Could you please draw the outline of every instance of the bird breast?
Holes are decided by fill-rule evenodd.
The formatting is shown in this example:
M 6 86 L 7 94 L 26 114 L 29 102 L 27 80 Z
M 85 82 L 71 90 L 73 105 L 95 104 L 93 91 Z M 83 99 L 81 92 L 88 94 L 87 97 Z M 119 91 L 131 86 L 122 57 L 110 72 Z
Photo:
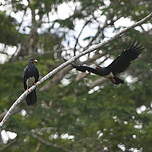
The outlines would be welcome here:
M 35 82 L 35 78 L 33 77 L 29 77 L 31 78 L 28 78 L 26 82 L 27 88 L 31 87 Z

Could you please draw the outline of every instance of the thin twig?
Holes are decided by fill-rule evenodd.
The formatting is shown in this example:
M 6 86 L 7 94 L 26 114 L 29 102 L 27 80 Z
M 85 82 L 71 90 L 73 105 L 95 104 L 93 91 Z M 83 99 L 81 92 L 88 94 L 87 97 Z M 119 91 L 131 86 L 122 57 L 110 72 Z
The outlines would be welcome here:
M 2 53 L 0 50 L 0 54 L 3 54 L 8 56 L 10 55 L 6 52 L 2 51 Z
M 3 152 L 1 151 L 6 151 L 9 147 L 16 143 L 16 140 L 14 140 L 12 141 L 2 148 L 0 148 L 0 151 Z
M 41 142 L 42 144 L 56 148 L 66 152 L 71 152 L 69 150 L 56 144 L 54 144 L 50 142 L 49 142 L 41 137 L 33 133 L 32 132 L 31 136 Z
M 0 130 L 4 124 L 11 115 L 12 112 L 17 105 L 22 102 L 25 97 L 31 92 L 39 85 L 45 81 L 50 78 L 62 69 L 73 62 L 80 57 L 91 52 L 95 51 L 95 50 L 100 48 L 105 45 L 121 36 L 129 30 L 144 23 L 149 20 L 152 16 L 152 13 L 151 13 L 144 18 L 127 28 L 125 29 L 124 29 L 111 38 L 107 40 L 103 40 L 103 42 L 93 46 L 76 56 L 73 57 L 69 60 L 65 62 L 50 72 L 34 85 L 27 91 L 27 90 L 15 101 L 6 114 L 3 119 L 0 123 Z
M 80 37 L 82 33 L 85 28 L 90 22 L 90 20 L 86 21 L 79 33 L 77 38 L 76 39 L 75 45 L 74 48 L 74 57 L 76 54 L 76 50 L 79 40 Z

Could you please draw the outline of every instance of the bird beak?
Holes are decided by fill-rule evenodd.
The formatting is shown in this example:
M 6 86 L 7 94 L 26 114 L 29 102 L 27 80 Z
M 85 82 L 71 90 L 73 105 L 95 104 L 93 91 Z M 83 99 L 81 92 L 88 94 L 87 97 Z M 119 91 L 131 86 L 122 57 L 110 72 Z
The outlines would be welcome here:
M 37 63 L 39 61 L 35 59 L 34 62 L 35 63 Z

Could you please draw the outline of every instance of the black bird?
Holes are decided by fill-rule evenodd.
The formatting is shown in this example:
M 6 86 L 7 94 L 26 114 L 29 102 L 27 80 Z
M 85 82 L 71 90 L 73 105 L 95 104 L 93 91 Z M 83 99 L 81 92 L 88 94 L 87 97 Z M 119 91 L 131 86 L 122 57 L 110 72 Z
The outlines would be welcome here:
M 39 72 L 35 65 L 36 62 L 37 64 L 37 60 L 35 59 L 30 59 L 28 65 L 25 67 L 24 72 L 24 89 L 26 90 L 28 89 L 38 81 L 39 77 Z M 36 90 L 35 88 L 32 92 L 27 95 L 26 99 L 27 105 L 32 105 L 37 102 Z
M 128 68 L 131 63 L 131 61 L 135 60 L 141 53 L 141 52 L 143 49 L 143 48 L 139 43 L 135 42 L 133 42 L 130 46 L 121 53 L 111 64 L 106 67 L 102 67 L 98 66 L 96 68 L 88 67 L 90 66 L 76 65 L 72 64 L 73 67 L 77 69 L 76 70 L 83 72 L 87 72 L 86 71 L 102 76 L 103 76 L 111 80 L 112 83 L 117 84 L 124 83 L 124 80 L 120 79 L 118 76 L 119 73 L 123 72 Z

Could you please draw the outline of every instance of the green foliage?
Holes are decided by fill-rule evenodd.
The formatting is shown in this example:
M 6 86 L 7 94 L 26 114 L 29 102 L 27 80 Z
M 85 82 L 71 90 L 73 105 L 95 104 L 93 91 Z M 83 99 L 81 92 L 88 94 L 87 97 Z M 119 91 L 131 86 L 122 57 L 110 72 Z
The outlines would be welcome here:
M 17 24 L 14 18 L 10 17 L 11 16 L 6 16 L 5 13 L 1 12 L 0 13 L 0 21 L 1 19 L 0 26 L 0 30 L 1 34 L 0 43 L 4 43 L 6 45 L 17 45 L 17 44 L 19 40 L 19 36 L 20 36 L 16 29 Z
M 68 19 L 63 19 L 65 20 L 59 19 L 54 22 L 56 22 L 60 24 L 62 28 L 63 27 L 70 29 L 73 29 L 74 27 L 74 25 L 72 21 Z
M 61 40 L 61 38 L 60 38 L 56 35 L 54 33 L 54 35 L 47 32 L 47 33 L 40 34 L 39 37 L 39 42 L 40 48 L 46 52 L 49 52 L 52 58 L 53 58 L 54 54 L 54 47 L 58 45 L 58 44 Z
M 152 47 L 151 43 L 152 39 L 150 31 L 140 31 L 136 29 L 132 29 L 120 38 L 101 48 L 103 53 L 113 58 L 117 57 L 123 49 L 127 48 L 128 44 L 135 40 L 139 41 L 145 48 L 139 59 L 134 62 L 122 77 L 125 79 L 128 75 L 137 80 L 129 84 L 126 80 L 125 85 L 116 86 L 107 81 L 98 85 L 99 89 L 90 89 L 88 85 L 100 78 L 95 75 L 90 75 L 79 81 L 75 81 L 77 74 L 75 71 L 71 71 L 58 83 L 54 83 L 55 78 L 60 78 L 64 73 L 56 75 L 37 88 L 38 104 L 32 107 L 27 106 L 24 100 L 18 107 L 21 110 L 10 117 L 3 129 L 17 133 L 17 137 L 13 140 L 9 140 L 7 144 L 1 144 L 0 151 L 11 152 L 23 152 L 28 150 L 30 152 L 39 152 L 43 151 L 48 152 L 68 152 L 72 151 L 93 152 L 106 151 L 117 152 L 122 151 L 117 145 L 124 145 L 127 152 L 132 148 L 142 149 L 146 152 L 151 152 L 152 130 L 151 102 L 152 82 L 152 63 L 151 65 L 152 55 L 151 51 Z M 94 14 L 98 11 L 99 15 L 107 17 L 107 23 L 113 23 L 113 20 L 122 17 L 128 17 L 134 21 L 136 21 L 140 19 L 151 11 L 152 2 L 144 0 L 141 1 L 137 0 L 133 1 L 125 0 L 111 0 L 108 6 L 105 1 L 85 0 L 74 1 L 79 3 L 80 7 L 76 8 L 72 15 L 65 19 L 55 19 L 51 25 L 45 29 L 41 31 L 44 22 L 43 17 L 47 18 L 52 11 L 57 11 L 58 6 L 63 3 L 71 1 L 55 0 L 44 0 L 40 1 L 32 0 L 26 6 L 23 1 L 11 0 L 12 12 L 20 12 L 30 10 L 31 15 L 36 14 L 33 18 L 31 16 L 32 23 L 25 28 L 30 29 L 30 32 L 24 33 L 17 32 L 18 23 L 12 17 L 8 16 L 3 12 L 0 13 L 0 28 L 1 34 L 0 43 L 7 45 L 15 45 L 21 47 L 21 52 L 0 66 L 0 114 L 10 107 L 23 91 L 22 75 L 24 67 L 27 65 L 27 61 L 31 56 L 36 57 L 39 61 L 37 65 L 40 72 L 40 78 L 59 65 L 62 62 L 57 60 L 56 56 L 66 37 L 70 32 L 75 30 L 75 24 L 77 20 L 89 21 L 89 25 L 92 23 L 100 23 Z M 95 38 L 94 44 L 106 38 L 105 33 L 109 28 L 113 28 L 114 33 L 127 26 L 116 28 L 114 24 L 111 24 L 101 30 L 97 38 L 89 33 L 82 40 L 88 42 Z M 147 107 L 144 111 L 138 112 L 141 106 Z M 33 52 L 29 53 L 30 47 Z M 59 33 L 60 29 L 65 31 Z M 53 27 L 57 24 L 57 29 Z M 31 45 L 32 41 L 36 42 Z M 22 114 L 24 109 L 25 115 Z M 65 83 L 67 80 L 68 84 Z

